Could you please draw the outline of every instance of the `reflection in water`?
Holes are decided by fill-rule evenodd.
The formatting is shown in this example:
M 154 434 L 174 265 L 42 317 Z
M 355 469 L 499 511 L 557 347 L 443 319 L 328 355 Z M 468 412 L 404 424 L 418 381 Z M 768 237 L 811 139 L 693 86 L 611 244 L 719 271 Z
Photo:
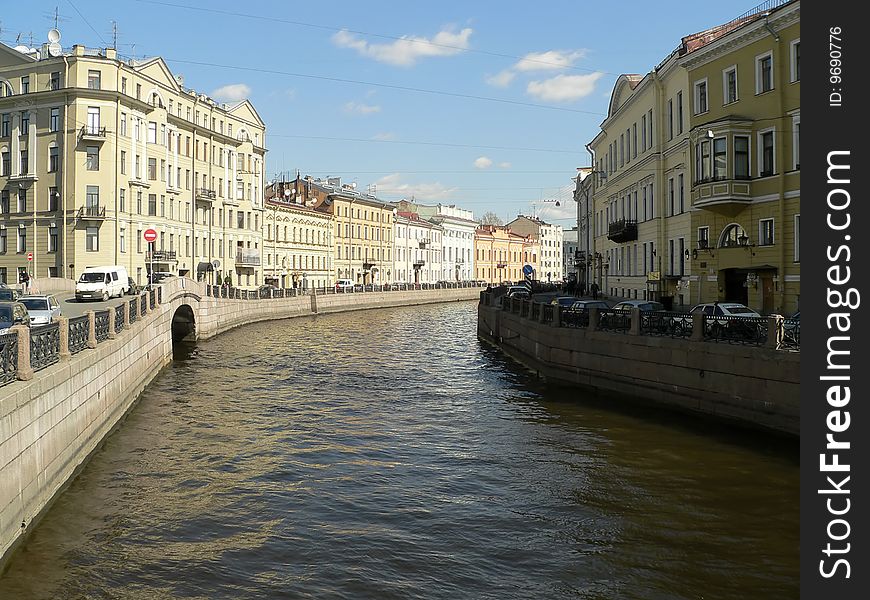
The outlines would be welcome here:
M 475 338 L 476 305 L 462 303 L 374 311 L 254 324 L 177 352 L 175 362 L 147 389 L 139 405 L 47 515 L 0 581 L 1 598 L 650 598 L 795 598 L 798 593 L 798 446 L 654 411 L 610 410 L 613 399 L 594 398 L 581 391 L 547 386 Z

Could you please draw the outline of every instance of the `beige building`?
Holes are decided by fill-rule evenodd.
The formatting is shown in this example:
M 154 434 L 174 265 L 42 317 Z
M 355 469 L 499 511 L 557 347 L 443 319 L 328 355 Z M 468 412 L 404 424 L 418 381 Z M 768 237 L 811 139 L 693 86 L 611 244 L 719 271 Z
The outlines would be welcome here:
M 546 282 L 561 282 L 563 278 L 563 232 L 561 226 L 547 223 L 539 218 L 532 216 L 520 215 L 506 226 L 513 232 L 522 235 L 527 235 L 537 240 L 540 246 L 537 263 L 531 265 L 536 270 L 532 278 Z
M 681 58 L 692 90 L 690 130 L 692 176 L 690 192 L 693 211 L 691 261 L 700 278 L 692 301 L 738 301 L 764 313 L 777 312 L 789 315 L 800 307 L 800 1 L 791 1 L 753 12 L 718 28 L 716 39 Z
M 393 227 L 396 208 L 370 194 L 358 192 L 354 185 L 342 184 L 340 178 L 316 179 L 309 176 L 302 179 L 297 178 L 298 192 L 306 202 L 312 201 L 315 207 L 334 216 L 334 243 L 333 278 L 338 279 L 349 279 L 358 284 L 380 284 L 393 282 L 393 252 L 394 248 Z
M 92 50 L 76 45 L 68 52 L 22 52 L 0 44 L 0 183 L 2 219 L 0 242 L 0 277 L 14 281 L 16 272 L 27 267 L 36 276 L 76 277 L 88 265 L 123 264 L 134 279 L 144 284 L 152 259 L 156 270 L 213 279 L 229 277 L 234 285 L 255 286 L 261 283 L 265 126 L 248 100 L 227 106 L 183 86 L 181 77 L 173 75 L 161 58 L 124 62 L 113 49 Z M 155 229 L 158 235 L 153 256 L 142 236 L 146 229 Z
M 524 279 L 523 266 L 527 264 L 533 265 L 537 264 L 540 246 L 537 240 L 530 235 L 523 235 L 512 232 L 508 226 L 482 225 L 475 232 L 475 249 L 474 260 L 476 280 L 496 284 L 508 281 L 516 282 Z
M 264 264 L 263 269 L 265 282 L 281 288 L 295 287 L 303 289 L 333 286 L 334 232 L 334 217 L 324 210 L 314 208 L 313 201 L 304 202 L 296 190 L 296 181 L 271 184 L 266 189 L 263 241 Z

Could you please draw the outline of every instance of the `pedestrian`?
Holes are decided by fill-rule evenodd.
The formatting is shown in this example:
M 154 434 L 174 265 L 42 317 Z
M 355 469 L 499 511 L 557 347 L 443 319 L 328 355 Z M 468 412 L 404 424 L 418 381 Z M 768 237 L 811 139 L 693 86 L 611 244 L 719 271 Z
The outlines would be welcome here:
M 596 300 L 598 299 L 599 285 L 595 282 L 593 282 L 590 287 L 590 291 L 592 292 L 593 299 Z
M 30 290 L 30 277 L 27 271 L 22 271 L 19 276 L 19 282 L 21 285 L 23 294 L 28 294 Z
M 586 287 L 585 282 L 581 282 L 579 286 L 579 296 L 581 297 L 585 296 L 586 291 Z

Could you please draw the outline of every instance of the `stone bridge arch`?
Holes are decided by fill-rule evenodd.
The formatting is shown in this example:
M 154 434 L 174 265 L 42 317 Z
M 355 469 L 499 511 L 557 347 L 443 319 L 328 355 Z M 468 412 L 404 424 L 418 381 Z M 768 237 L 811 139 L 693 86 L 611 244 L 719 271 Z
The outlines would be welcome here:
M 180 342 L 195 342 L 197 338 L 196 321 L 196 317 L 193 308 L 188 303 L 183 303 L 176 307 L 172 306 L 174 310 L 171 323 L 171 332 L 173 344 Z

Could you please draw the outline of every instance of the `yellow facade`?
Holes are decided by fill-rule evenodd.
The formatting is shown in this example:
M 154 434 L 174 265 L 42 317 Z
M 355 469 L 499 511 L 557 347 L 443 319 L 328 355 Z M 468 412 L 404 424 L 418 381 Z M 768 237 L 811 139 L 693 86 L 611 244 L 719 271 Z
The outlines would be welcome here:
M 712 42 L 682 58 L 693 92 L 690 138 L 692 153 L 692 265 L 700 275 L 693 301 L 737 301 L 762 312 L 790 314 L 799 308 L 800 286 L 799 226 L 800 212 L 800 171 L 799 148 L 800 108 L 800 2 L 792 2 L 738 24 Z M 705 92 L 706 102 L 698 106 L 700 89 Z
M 508 281 L 516 282 L 524 279 L 523 268 L 526 265 L 536 266 L 541 248 L 539 244 L 532 236 L 518 234 L 511 231 L 509 227 L 492 225 L 484 225 L 477 228 L 474 240 L 474 251 L 476 280 L 497 284 Z
M 153 259 L 155 270 L 198 276 L 209 281 L 228 276 L 234 285 L 255 286 L 262 282 L 262 223 L 265 140 L 265 126 L 249 101 L 227 106 L 184 87 L 160 58 L 134 62 L 120 60 L 113 49 L 91 50 L 78 45 L 59 57 L 26 55 L 0 44 L 0 151 L 10 168 L 0 170 L 0 188 L 3 192 L 0 276 L 12 281 L 19 269 L 27 268 L 36 276 L 76 277 L 85 266 L 123 264 L 134 279 L 144 284 Z M 152 256 L 141 234 L 151 227 L 159 233 Z

